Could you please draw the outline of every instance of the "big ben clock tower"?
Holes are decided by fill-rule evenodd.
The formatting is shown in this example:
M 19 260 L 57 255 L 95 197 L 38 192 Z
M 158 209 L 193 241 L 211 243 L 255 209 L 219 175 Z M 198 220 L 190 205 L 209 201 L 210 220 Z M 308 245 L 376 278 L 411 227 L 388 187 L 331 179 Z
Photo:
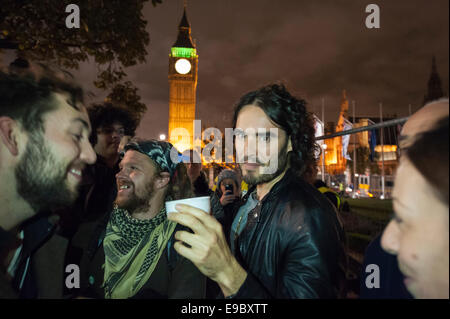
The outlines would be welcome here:
M 198 56 L 191 37 L 191 29 L 186 14 L 186 6 L 185 4 L 183 16 L 179 25 L 179 30 L 178 37 L 169 54 L 169 126 L 168 130 L 169 140 L 180 152 L 192 147 L 193 143 L 194 130 L 193 123 L 195 119 L 196 93 L 198 68 Z

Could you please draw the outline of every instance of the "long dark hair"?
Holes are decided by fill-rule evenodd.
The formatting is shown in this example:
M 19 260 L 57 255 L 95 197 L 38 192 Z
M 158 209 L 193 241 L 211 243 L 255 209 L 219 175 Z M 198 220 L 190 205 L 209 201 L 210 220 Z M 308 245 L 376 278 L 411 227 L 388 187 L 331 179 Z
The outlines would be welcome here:
M 237 117 L 244 106 L 249 105 L 254 105 L 260 107 L 273 122 L 286 132 L 291 140 L 293 150 L 289 153 L 289 163 L 294 172 L 300 177 L 308 181 L 313 180 L 316 174 L 316 153 L 319 147 L 315 142 L 315 133 L 314 120 L 312 114 L 306 110 L 306 101 L 302 99 L 298 99 L 292 96 L 283 84 L 271 84 L 246 94 L 240 100 L 235 108 L 233 120 L 233 128 L 236 128 Z

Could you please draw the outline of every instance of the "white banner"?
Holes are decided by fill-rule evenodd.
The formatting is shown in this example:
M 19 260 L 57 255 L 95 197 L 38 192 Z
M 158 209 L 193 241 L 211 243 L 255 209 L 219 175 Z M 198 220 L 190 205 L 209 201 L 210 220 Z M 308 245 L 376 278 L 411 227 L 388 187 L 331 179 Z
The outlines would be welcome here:
M 352 160 L 348 153 L 347 152 L 350 139 L 350 134 L 346 135 L 343 135 L 342 138 L 342 143 L 343 147 L 342 152 L 343 157 L 348 160 Z M 344 118 L 344 124 L 343 131 L 350 130 L 354 127 L 353 126 L 351 122 Z

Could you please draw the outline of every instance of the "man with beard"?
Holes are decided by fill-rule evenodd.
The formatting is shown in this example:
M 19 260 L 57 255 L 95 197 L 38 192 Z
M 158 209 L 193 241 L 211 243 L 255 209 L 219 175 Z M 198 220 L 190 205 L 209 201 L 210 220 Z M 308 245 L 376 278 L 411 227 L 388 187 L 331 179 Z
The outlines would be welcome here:
M 195 264 L 203 274 L 217 282 L 225 298 L 332 298 L 337 296 L 339 275 L 344 273 L 339 267 L 339 261 L 344 260 L 341 238 L 341 230 L 333 205 L 308 182 L 315 165 L 314 123 L 311 114 L 307 112 L 304 100 L 295 99 L 282 85 L 268 85 L 243 96 L 235 109 L 234 118 L 237 158 L 245 182 L 252 186 L 244 198 L 244 203 L 235 214 L 228 243 L 220 223 L 206 212 L 187 205 L 177 205 L 178 213 L 170 214 L 169 219 L 190 228 L 193 232 L 177 231 L 175 249 Z M 268 146 L 271 151 L 267 158 Z
M 134 136 L 136 124 L 130 112 L 122 107 L 107 102 L 100 104 L 94 104 L 87 109 L 92 126 L 91 142 L 97 155 L 97 161 L 92 165 L 87 166 L 83 173 L 83 177 L 80 187 L 80 194 L 74 205 L 65 209 L 61 212 L 63 216 L 62 221 L 62 234 L 70 240 L 66 256 L 65 265 L 74 264 L 79 264 L 88 246 L 90 238 L 97 235 L 96 231 L 105 226 L 113 206 L 113 202 L 117 192 L 115 177 L 119 170 L 119 147 L 121 140 L 124 136 Z M 67 288 L 64 293 L 69 294 L 70 292 Z
M 181 228 L 166 218 L 165 201 L 192 197 L 191 185 L 184 164 L 172 161 L 171 154 L 173 146 L 167 142 L 152 140 L 140 140 L 131 142 L 124 147 L 125 154 L 119 165 L 120 170 L 116 177 L 118 190 L 114 208 L 103 235 L 92 240 L 95 245 L 94 250 L 88 252 L 86 261 L 82 263 L 83 282 L 87 284 L 87 290 L 83 289 L 83 296 L 112 299 L 143 298 L 155 299 L 166 298 L 204 298 L 206 279 L 189 260 L 178 255 L 173 247 L 175 230 Z
M 70 204 L 76 199 L 84 165 L 95 163 L 96 156 L 89 142 L 90 124 L 86 109 L 83 105 L 82 90 L 52 76 L 46 69 L 36 67 L 37 73 L 33 76 L 30 71 L 21 76 L 0 72 L 0 201 L 0 255 L 8 266 L 10 258 L 4 259 L 9 243 L 15 241 L 15 234 L 19 225 L 44 210 Z M 6 281 L 1 279 L 1 290 L 8 289 Z M 0 277 L 5 273 L 3 262 Z M 5 297 L 14 297 L 5 292 Z
M 75 246 L 85 246 L 80 242 L 90 231 L 79 228 L 80 223 L 87 223 L 101 219 L 105 214 L 110 212 L 112 208 L 112 204 L 116 195 L 115 175 L 119 170 L 118 166 L 119 160 L 119 145 L 122 138 L 126 135 L 134 135 L 136 125 L 129 111 L 123 108 L 114 105 L 110 103 L 94 104 L 87 109 L 92 126 L 92 133 L 90 137 L 91 142 L 97 155 L 97 161 L 92 165 L 87 166 L 83 173 L 83 178 L 80 188 L 80 195 L 73 206 L 65 210 L 64 231 L 67 237 L 72 238 L 76 232 L 78 240 L 74 239 Z

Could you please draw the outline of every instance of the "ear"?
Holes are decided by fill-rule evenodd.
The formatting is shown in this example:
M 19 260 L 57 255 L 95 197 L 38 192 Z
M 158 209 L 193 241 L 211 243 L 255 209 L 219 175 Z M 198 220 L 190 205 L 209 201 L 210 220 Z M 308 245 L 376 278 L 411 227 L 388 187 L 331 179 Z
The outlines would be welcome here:
M 0 116 L 0 136 L 3 143 L 13 156 L 17 156 L 18 154 L 18 149 L 17 138 L 16 134 L 15 129 L 17 129 L 17 125 L 16 121 L 9 117 L 4 116 Z
M 161 189 L 168 185 L 170 181 L 170 174 L 167 172 L 161 172 L 159 177 L 155 179 L 155 185 L 154 185 L 156 189 Z

